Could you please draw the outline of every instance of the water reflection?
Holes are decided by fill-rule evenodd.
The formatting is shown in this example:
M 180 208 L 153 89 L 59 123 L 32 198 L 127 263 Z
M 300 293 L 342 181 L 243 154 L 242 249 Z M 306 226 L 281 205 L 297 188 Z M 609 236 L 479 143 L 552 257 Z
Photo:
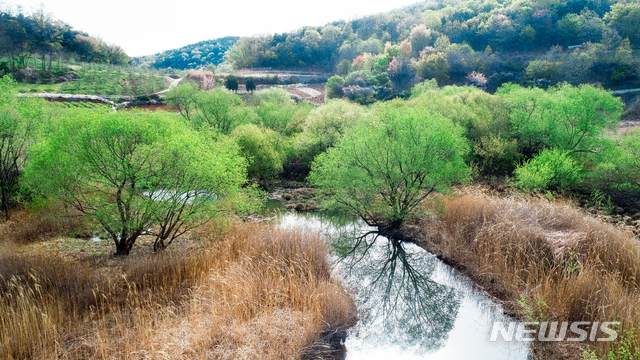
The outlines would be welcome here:
M 406 349 L 411 348 L 416 355 L 435 351 L 445 344 L 449 333 L 453 327 L 460 304 L 460 299 L 452 288 L 434 281 L 430 278 L 434 268 L 433 258 L 407 250 L 401 242 L 386 239 L 373 233 L 369 233 L 356 238 L 352 250 L 344 255 L 338 263 L 337 267 L 352 288 L 358 288 L 356 296 L 361 312 L 361 320 L 353 331 L 359 341 L 374 344 L 392 344 Z M 344 237 L 337 245 L 344 247 Z
M 335 255 L 331 259 L 335 273 L 353 293 L 359 312 L 359 323 L 349 330 L 346 338 L 347 360 L 371 359 L 492 360 L 526 360 L 529 352 L 526 343 L 489 342 L 489 338 L 494 321 L 508 322 L 512 320 L 504 315 L 502 307 L 477 290 L 469 279 L 455 270 L 445 265 L 431 254 L 414 244 L 394 242 L 376 234 L 374 229 L 354 217 L 323 214 L 299 214 L 291 211 L 277 215 L 280 226 L 301 230 L 321 231 L 333 246 Z

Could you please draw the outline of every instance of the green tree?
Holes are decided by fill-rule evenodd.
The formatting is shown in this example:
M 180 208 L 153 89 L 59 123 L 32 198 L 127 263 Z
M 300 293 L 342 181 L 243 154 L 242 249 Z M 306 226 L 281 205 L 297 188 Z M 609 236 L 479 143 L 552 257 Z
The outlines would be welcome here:
M 640 5 L 636 2 L 627 2 L 629 3 L 619 2 L 611 6 L 611 11 L 604 16 L 604 20 L 608 23 L 608 25 L 619 32 L 622 37 L 628 38 L 635 47 L 640 46 Z
M 419 56 L 420 52 L 421 51 L 430 44 L 431 38 L 431 32 L 423 23 L 413 28 L 410 34 L 410 39 L 412 47 L 413 55 L 415 57 Z
M 256 89 L 256 83 L 254 79 L 255 78 L 249 77 L 246 80 L 245 84 L 246 90 L 247 91 L 251 93 Z
M 182 116 L 198 127 L 207 126 L 213 127 L 224 134 L 229 134 L 235 126 L 245 123 L 248 123 L 256 120 L 257 116 L 251 109 L 243 106 L 242 100 L 238 95 L 219 89 L 208 91 L 199 91 L 197 85 L 193 84 L 189 84 L 179 86 L 168 92 L 166 96 L 168 103 L 176 105 L 179 109 Z
M 325 85 L 326 91 L 326 95 L 328 99 L 341 98 L 344 94 L 342 89 L 345 85 L 345 79 L 338 75 L 335 75 L 328 79 L 326 86 Z
M 238 80 L 236 76 L 232 75 L 228 75 L 225 82 L 225 87 L 230 91 L 232 91 L 237 92 L 238 88 Z
M 235 128 L 231 134 L 240 146 L 242 154 L 247 160 L 249 164 L 248 169 L 248 174 L 249 178 L 255 178 L 265 180 L 271 180 L 275 178 L 282 172 L 283 166 L 282 162 L 284 145 L 285 140 L 275 131 L 252 124 L 245 124 Z
M 97 222 L 115 244 L 117 255 L 128 255 L 140 235 L 149 231 L 155 236 L 154 249 L 162 249 L 187 231 L 221 212 L 239 209 L 240 190 L 246 179 L 246 165 L 235 143 L 223 137 L 212 138 L 196 131 L 169 114 L 138 112 L 103 113 L 95 111 L 77 111 L 57 125 L 55 131 L 33 149 L 32 158 L 25 170 L 26 183 L 36 192 L 45 197 L 55 197 L 72 206 Z
M 307 117 L 303 126 L 303 132 L 296 137 L 295 144 L 297 155 L 301 157 L 302 162 L 310 165 L 314 158 L 319 154 L 334 146 L 342 137 L 348 129 L 354 126 L 357 122 L 362 121 L 368 116 L 368 112 L 363 107 L 349 102 L 345 100 L 331 100 L 325 105 L 312 110 Z
M 377 114 L 374 119 L 357 123 L 336 146 L 318 157 L 314 163 L 310 181 L 330 195 L 325 206 L 357 214 L 370 225 L 375 225 L 392 236 L 407 216 L 426 196 L 435 191 L 444 191 L 452 184 L 466 181 L 470 174 L 464 159 L 469 150 L 462 135 L 462 129 L 443 117 L 424 111 L 406 108 L 403 101 L 396 101 L 376 107 Z
M 0 78 L 0 202 L 0 210 L 8 221 L 11 203 L 17 193 L 19 180 L 27 160 L 27 151 L 34 141 L 36 124 L 39 118 L 38 113 L 45 105 L 34 99 L 20 99 L 16 97 L 15 84 L 11 76 L 9 75 Z
M 443 86 L 445 82 L 449 79 L 449 72 L 451 68 L 448 60 L 446 54 L 442 52 L 437 52 L 439 53 L 429 55 L 423 58 L 418 62 L 417 69 L 418 76 L 424 79 L 437 79 L 438 85 Z
M 605 90 L 588 84 L 577 86 L 562 84 L 546 91 L 535 88 L 526 89 L 516 85 L 504 86 L 499 90 L 499 96 L 506 100 L 509 111 L 509 120 L 519 143 L 520 151 L 529 157 L 545 148 L 555 148 L 572 152 L 586 154 L 595 152 L 601 145 L 602 136 L 606 131 L 615 129 L 623 109 L 623 105 L 620 99 L 615 97 Z
M 192 81 L 188 81 L 187 83 L 178 85 L 165 94 L 165 101 L 170 105 L 176 106 L 180 112 L 180 113 L 185 119 L 190 120 L 192 115 L 195 115 L 196 107 L 196 98 L 199 93 L 199 85 Z

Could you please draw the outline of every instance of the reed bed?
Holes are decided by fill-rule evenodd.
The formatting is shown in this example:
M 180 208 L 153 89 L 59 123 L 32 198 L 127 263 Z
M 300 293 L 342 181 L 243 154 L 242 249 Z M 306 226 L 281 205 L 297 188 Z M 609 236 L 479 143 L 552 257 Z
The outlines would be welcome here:
M 457 195 L 431 199 L 425 206 L 434 216 L 417 218 L 413 224 L 420 229 L 422 245 L 464 271 L 491 293 L 502 299 L 524 319 L 531 321 L 620 321 L 619 338 L 616 342 L 594 342 L 585 347 L 566 342 L 556 343 L 536 343 L 533 350 L 540 359 L 599 357 L 609 359 L 640 359 L 640 343 L 636 334 L 640 331 L 640 244 L 631 232 L 588 215 L 565 201 L 551 202 L 542 198 L 515 195 L 499 197 L 476 189 L 468 189 Z
M 208 225 L 191 235 L 201 245 L 186 252 L 140 253 L 125 259 L 100 259 L 95 257 L 79 260 L 52 253 L 35 253 L 21 244 L 6 242 L 0 244 L 0 358 L 17 359 L 147 359 L 290 359 L 327 357 L 331 350 L 324 340 L 350 326 L 354 320 L 354 304 L 339 282 L 330 277 L 330 270 L 326 261 L 327 245 L 318 233 L 278 229 L 272 225 L 246 223 L 234 225 L 222 233 L 217 225 Z

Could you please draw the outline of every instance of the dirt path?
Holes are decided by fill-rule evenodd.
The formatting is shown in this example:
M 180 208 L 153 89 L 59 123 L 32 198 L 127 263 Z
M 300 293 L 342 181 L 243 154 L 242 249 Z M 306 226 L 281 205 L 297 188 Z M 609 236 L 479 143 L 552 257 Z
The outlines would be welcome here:
M 174 79 L 170 78 L 168 78 L 172 80 L 171 81 L 168 88 L 166 89 L 155 93 L 154 95 L 159 95 L 163 94 L 167 92 L 173 88 L 178 85 L 183 78 Z

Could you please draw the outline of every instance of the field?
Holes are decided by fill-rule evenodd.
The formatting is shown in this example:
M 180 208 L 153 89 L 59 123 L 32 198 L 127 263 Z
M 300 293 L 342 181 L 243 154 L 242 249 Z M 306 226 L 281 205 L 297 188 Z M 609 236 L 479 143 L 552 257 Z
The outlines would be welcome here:
M 37 80 L 28 82 L 22 82 L 17 85 L 18 92 L 77 94 L 100 95 L 137 95 L 151 94 L 166 89 L 172 79 L 156 71 L 150 71 L 139 68 L 84 63 L 79 65 L 72 65 L 67 67 L 73 71 L 68 72 L 61 69 L 55 70 L 59 75 L 54 82 Z M 35 69 L 32 76 L 37 77 Z

